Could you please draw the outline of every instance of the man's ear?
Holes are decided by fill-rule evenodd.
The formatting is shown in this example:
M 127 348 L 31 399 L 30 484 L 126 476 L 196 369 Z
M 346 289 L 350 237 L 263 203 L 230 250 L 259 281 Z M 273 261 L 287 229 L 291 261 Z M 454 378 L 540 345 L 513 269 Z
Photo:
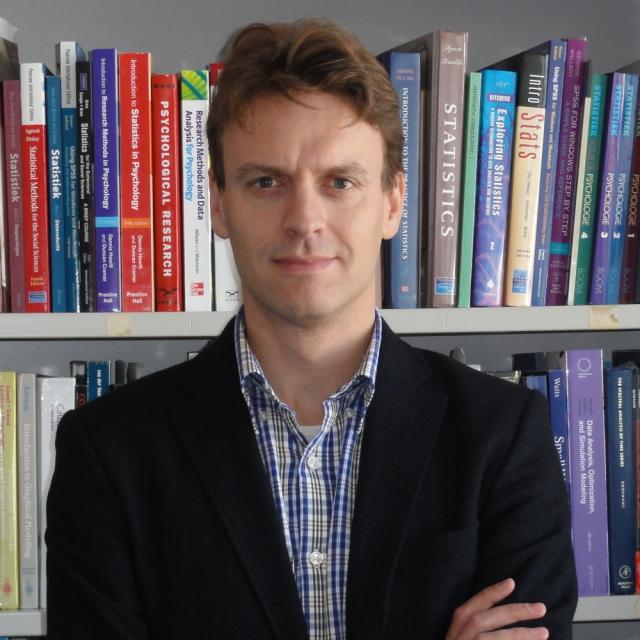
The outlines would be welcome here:
M 224 213 L 222 193 L 218 186 L 214 175 L 212 169 L 209 169 L 210 203 L 210 208 L 211 222 L 213 230 L 217 236 L 226 240 L 229 236 Z
M 385 207 L 383 223 L 383 231 L 382 235 L 383 239 L 391 239 L 398 231 L 402 215 L 405 189 L 406 187 L 403 172 L 398 172 L 395 178 L 394 185 L 384 193 L 385 199 Z

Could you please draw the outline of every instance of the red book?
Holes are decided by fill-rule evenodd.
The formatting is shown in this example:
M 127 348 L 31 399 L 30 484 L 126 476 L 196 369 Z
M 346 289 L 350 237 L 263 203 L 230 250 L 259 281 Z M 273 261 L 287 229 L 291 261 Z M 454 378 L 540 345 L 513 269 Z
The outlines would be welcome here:
M 180 115 L 178 76 L 172 74 L 153 74 L 152 79 L 153 182 L 154 194 L 155 286 L 155 311 L 183 311 L 182 233 L 180 139 L 179 121 Z
M 25 279 L 25 311 L 30 312 L 50 312 L 50 276 L 48 231 L 49 227 L 47 165 L 47 150 L 45 104 L 45 77 L 50 74 L 43 64 L 21 63 L 20 69 L 22 129 L 22 177 L 23 199 L 23 236 Z
M 151 149 L 151 59 L 150 53 L 120 53 L 119 58 L 121 195 L 121 280 L 122 312 L 154 311 L 152 223 L 152 172 Z

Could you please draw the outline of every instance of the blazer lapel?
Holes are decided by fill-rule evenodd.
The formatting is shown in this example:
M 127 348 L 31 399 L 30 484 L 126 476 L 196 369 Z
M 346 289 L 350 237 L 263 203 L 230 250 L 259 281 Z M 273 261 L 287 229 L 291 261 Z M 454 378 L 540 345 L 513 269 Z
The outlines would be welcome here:
M 192 398 L 173 414 L 179 437 L 184 443 L 203 483 L 230 536 L 244 570 L 249 577 L 275 636 L 284 640 L 302 639 L 307 637 L 306 627 L 291 565 L 268 479 L 265 473 L 245 401 L 240 389 L 236 362 L 232 319 L 218 339 L 206 347 L 191 364 L 190 373 L 182 383 Z
M 395 566 L 402 547 L 406 524 L 425 473 L 446 404 L 446 396 L 435 387 L 426 364 L 416 352 L 393 333 L 385 323 L 383 334 L 374 396 L 367 412 L 365 423 L 351 536 L 347 591 L 347 637 L 353 639 L 365 638 L 374 640 L 382 637 L 386 623 L 387 604 Z

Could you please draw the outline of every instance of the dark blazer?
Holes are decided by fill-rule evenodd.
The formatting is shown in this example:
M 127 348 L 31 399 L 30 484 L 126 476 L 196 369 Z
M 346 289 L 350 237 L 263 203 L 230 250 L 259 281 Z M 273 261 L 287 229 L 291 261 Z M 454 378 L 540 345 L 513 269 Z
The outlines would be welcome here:
M 194 359 L 144 378 L 65 415 L 58 428 L 56 465 L 48 501 L 48 640 L 182 638 L 304 640 L 305 624 L 280 524 L 240 388 L 234 350 L 232 322 L 217 339 Z M 544 620 L 554 640 L 571 637 L 571 622 L 577 599 L 567 498 L 541 395 L 470 369 L 436 353 L 412 348 L 384 325 L 375 394 L 366 416 L 352 529 L 347 592 L 347 636 L 350 640 L 443 639 L 455 607 L 485 586 L 512 576 L 518 585 L 511 601 L 545 601 L 549 610 Z

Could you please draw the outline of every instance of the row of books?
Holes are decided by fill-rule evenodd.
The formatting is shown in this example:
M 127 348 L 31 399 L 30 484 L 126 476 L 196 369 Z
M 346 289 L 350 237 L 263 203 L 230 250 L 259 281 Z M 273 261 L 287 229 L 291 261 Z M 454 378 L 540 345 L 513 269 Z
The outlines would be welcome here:
M 46 499 L 55 462 L 55 435 L 59 421 L 66 411 L 105 394 L 115 386 L 129 382 L 141 374 L 142 364 L 119 361 L 72 361 L 70 377 L 50 377 L 0 370 L 0 515 L 0 610 L 33 609 L 46 608 L 46 548 L 44 538 L 46 523 Z
M 222 65 L 212 64 L 208 69 L 184 70 L 179 74 L 152 74 L 150 53 L 119 53 L 114 49 L 95 49 L 88 54 L 75 41 L 56 44 L 56 76 L 42 64 L 20 63 L 15 58 L 1 71 L 3 102 L 4 211 L 0 219 L 0 238 L 5 237 L 5 254 L 0 262 L 1 310 L 17 312 L 236 310 L 240 301 L 239 282 L 229 242 L 213 238 L 209 210 L 209 166 L 206 127 L 209 104 Z
M 604 363 L 602 350 L 592 349 L 550 353 L 517 354 L 514 358 L 512 381 L 522 383 L 544 394 L 548 399 L 550 422 L 571 507 L 573 543 L 577 569 L 579 596 L 628 595 L 640 592 L 640 439 L 640 350 L 613 351 L 611 362 Z
M 422 306 L 526 306 L 635 303 L 639 301 L 637 212 L 640 187 L 640 112 L 638 106 L 638 63 L 614 73 L 591 75 L 584 37 L 551 40 L 476 72 L 466 73 L 467 33 L 440 31 L 406 43 L 380 56 L 398 93 L 404 134 L 404 169 L 408 190 L 400 235 L 386 243 L 385 306 L 407 308 Z

